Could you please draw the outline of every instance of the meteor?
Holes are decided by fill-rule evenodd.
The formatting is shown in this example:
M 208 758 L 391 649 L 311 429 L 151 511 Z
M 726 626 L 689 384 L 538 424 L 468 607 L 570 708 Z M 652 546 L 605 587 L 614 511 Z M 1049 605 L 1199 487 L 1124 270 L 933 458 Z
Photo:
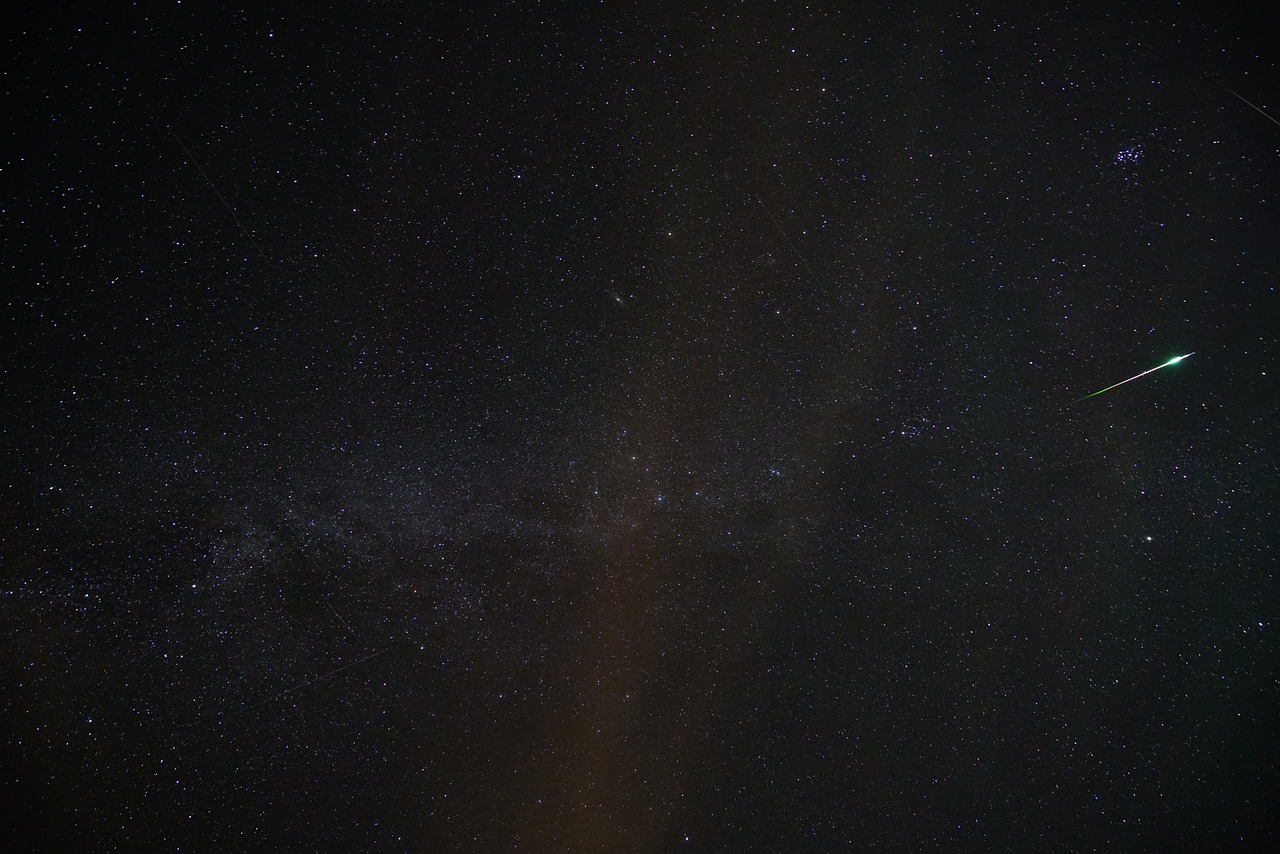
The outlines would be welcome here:
M 330 670 L 316 677 L 295 685 L 267 698 L 242 706 L 237 711 L 241 713 L 257 707 L 290 694 L 301 689 L 332 678 L 339 673 L 377 658 L 389 652 L 393 647 L 388 647 L 352 662 Z
M 1114 384 L 1073 401 L 1073 403 L 1078 403 L 1082 401 L 1102 394 L 1119 386 L 1140 378 L 1155 371 L 1168 366 L 1173 365 L 1195 354 L 1195 352 L 1183 355 L 1176 356 L 1164 363 L 1120 382 Z
M 1221 87 L 1277 125 L 1280 125 L 1280 121 L 1274 118 L 1255 104 L 1244 97 L 1234 90 L 1224 84 L 1218 83 Z

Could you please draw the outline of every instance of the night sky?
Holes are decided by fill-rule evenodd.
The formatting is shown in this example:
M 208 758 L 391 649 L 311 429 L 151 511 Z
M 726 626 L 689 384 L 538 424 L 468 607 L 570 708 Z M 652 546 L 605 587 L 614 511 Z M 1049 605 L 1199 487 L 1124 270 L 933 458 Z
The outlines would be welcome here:
M 5 851 L 1262 851 L 1280 814 L 1280 81 L 1271 4 L 943 3 L 487 4 L 460 11 L 419 3 L 231 5 L 38 4 L 4 34 L 0 230 L 0 808 Z M 1196 355 L 1093 398 L 1079 398 L 1189 352 Z

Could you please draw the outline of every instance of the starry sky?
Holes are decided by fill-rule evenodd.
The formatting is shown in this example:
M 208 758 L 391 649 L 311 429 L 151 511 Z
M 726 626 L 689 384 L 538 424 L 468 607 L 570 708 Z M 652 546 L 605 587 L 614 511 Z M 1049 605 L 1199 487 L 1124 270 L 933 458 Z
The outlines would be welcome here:
M 13 851 L 1260 851 L 1280 808 L 1279 351 L 1280 83 L 1266 4 L 707 3 L 254 4 L 186 2 L 36 6 L 4 35 L 0 380 L 0 807 Z M 1080 397 L 1193 351 L 1195 356 L 1086 401 Z

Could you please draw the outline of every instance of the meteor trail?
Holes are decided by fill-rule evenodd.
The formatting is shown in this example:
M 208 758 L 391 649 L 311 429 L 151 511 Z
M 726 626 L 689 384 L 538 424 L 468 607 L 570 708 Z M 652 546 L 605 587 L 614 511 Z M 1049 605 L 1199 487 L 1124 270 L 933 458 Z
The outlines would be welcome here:
M 787 234 L 769 209 L 764 203 L 762 199 L 757 195 L 755 198 L 762 208 L 779 233 L 795 254 L 816 284 L 821 288 L 821 283 L 816 274 L 810 266 L 808 262 L 800 252 L 796 245 Z
M 328 671 L 316 677 L 303 682 L 257 702 L 241 707 L 238 711 L 243 712 L 280 698 L 306 687 L 331 678 L 343 671 L 352 668 L 379 657 L 390 651 L 393 647 L 388 647 L 347 664 Z
M 1078 403 L 1095 396 L 1100 395 L 1119 386 L 1140 378 L 1160 369 L 1177 363 L 1193 355 L 1195 352 L 1174 357 L 1162 364 L 1132 377 L 1082 397 L 1072 403 Z
M 170 126 L 168 131 L 178 143 L 186 154 L 189 161 L 197 170 L 239 227 L 241 231 L 258 252 L 259 256 L 265 259 L 266 256 L 261 247 L 217 188 L 186 145 Z
M 1234 90 L 1224 84 L 1219 83 L 1220 86 L 1234 96 L 1261 114 L 1275 124 L 1280 125 L 1280 121 L 1274 118 L 1252 102 L 1245 98 Z

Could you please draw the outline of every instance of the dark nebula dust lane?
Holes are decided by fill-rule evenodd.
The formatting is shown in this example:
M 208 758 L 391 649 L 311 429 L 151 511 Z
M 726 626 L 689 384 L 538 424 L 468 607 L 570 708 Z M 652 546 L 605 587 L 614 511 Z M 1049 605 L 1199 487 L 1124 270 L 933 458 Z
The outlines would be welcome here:
M 0 346 L 0 790 L 7 851 L 638 851 L 1264 850 L 1280 799 L 1276 318 L 1279 82 L 1262 12 L 1193 3 L 1147 11 L 1086 2 L 1033 12 L 1012 4 L 896 6 L 706 4 L 682 9 L 360 6 L 211 8 L 185 3 L 161 9 L 36 8 L 6 36 L 0 249 L 8 284 Z

